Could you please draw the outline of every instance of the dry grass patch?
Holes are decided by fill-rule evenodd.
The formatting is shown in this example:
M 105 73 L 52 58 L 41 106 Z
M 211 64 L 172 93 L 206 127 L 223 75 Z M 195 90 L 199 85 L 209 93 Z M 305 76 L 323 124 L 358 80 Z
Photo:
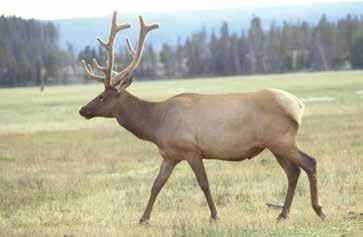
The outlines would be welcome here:
M 341 72 L 224 78 L 136 83 L 132 89 L 135 94 L 143 98 L 157 101 L 182 92 L 220 93 L 252 90 L 268 87 L 284 89 L 304 98 L 321 97 L 334 97 L 335 101 L 315 101 L 307 104 L 299 140 L 303 149 L 317 158 L 320 198 L 328 218 L 322 223 L 316 216 L 310 206 L 309 187 L 306 175 L 302 173 L 292 207 L 290 219 L 277 225 L 275 219 L 279 211 L 266 207 L 266 201 L 284 201 L 287 185 L 286 176 L 273 157 L 267 150 L 255 159 L 236 163 L 217 161 L 205 161 L 213 195 L 221 218 L 215 223 L 209 223 L 209 211 L 204 197 L 198 186 L 193 173 L 185 162 L 178 166 L 157 200 L 149 227 L 137 225 L 146 204 L 151 186 L 159 168 L 160 160 L 157 149 L 151 144 L 139 140 L 118 126 L 114 120 L 98 119 L 87 121 L 78 116 L 78 108 L 96 95 L 102 88 L 96 85 L 47 88 L 42 95 L 37 88 L 0 90 L 0 198 L 0 236 L 62 236 L 66 235 L 83 236 L 342 236 L 362 236 L 362 218 L 348 218 L 348 211 L 363 212 L 363 145 L 363 103 L 361 95 L 354 92 L 363 87 L 363 72 Z

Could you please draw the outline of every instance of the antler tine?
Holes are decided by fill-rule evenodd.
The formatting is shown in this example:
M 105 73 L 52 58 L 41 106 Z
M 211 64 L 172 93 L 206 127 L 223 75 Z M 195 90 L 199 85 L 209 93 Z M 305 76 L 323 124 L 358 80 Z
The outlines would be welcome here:
M 130 41 L 126 36 L 125 40 L 130 54 L 134 57 L 135 55 L 135 51 L 131 45 Z
M 106 49 L 108 49 L 108 44 L 104 42 L 101 38 L 97 37 L 96 40 Z
M 104 78 L 95 74 L 94 73 L 90 64 L 87 65 L 85 61 L 86 60 L 82 60 L 82 65 L 86 74 L 89 79 L 92 79 L 100 82 L 104 82 Z
M 112 19 L 111 28 L 108 42 L 104 43 L 101 39 L 98 39 L 102 46 L 104 46 L 107 51 L 107 64 L 105 72 L 105 79 L 104 83 L 106 88 L 110 87 L 110 83 L 112 75 L 112 71 L 114 60 L 114 43 L 117 33 L 122 30 L 130 27 L 132 26 L 128 23 L 121 24 L 117 24 L 117 14 L 116 10 L 113 14 Z
M 139 40 L 137 44 L 137 48 L 134 59 L 128 68 L 130 73 L 134 71 L 139 64 L 141 60 L 141 56 L 143 51 L 144 45 L 145 40 L 148 32 L 155 29 L 159 28 L 159 25 L 157 24 L 147 25 L 145 24 L 142 16 L 139 16 L 140 29 L 139 36 Z
M 106 73 L 107 69 L 108 68 L 99 65 L 96 59 L 97 58 L 93 58 L 92 63 L 94 68 L 96 68 L 96 69 L 105 73 Z
M 130 53 L 133 57 L 133 59 L 129 66 L 122 71 L 114 77 L 113 86 L 120 84 L 118 85 L 120 86 L 124 84 L 125 83 L 120 83 L 125 77 L 125 75 L 128 75 L 126 79 L 131 78 L 133 78 L 130 76 L 140 63 L 146 37 L 148 32 L 155 29 L 159 28 L 159 25 L 157 24 L 146 25 L 142 17 L 143 16 L 139 16 L 140 29 L 139 33 L 139 37 L 136 52 L 131 46 L 131 45 L 130 41 L 126 38 L 126 42 Z M 129 84 L 132 82 L 128 83 Z
M 147 25 L 145 24 L 142 16 L 139 16 L 139 20 L 141 29 L 145 30 L 145 36 L 146 34 L 146 33 L 154 29 L 155 29 L 159 28 L 159 24 L 155 24 Z
M 110 32 L 108 42 L 106 43 L 102 40 L 99 38 L 97 38 L 97 41 L 106 49 L 107 53 L 107 61 L 106 66 L 102 66 L 98 64 L 97 60 L 93 57 L 92 63 L 94 68 L 104 73 L 104 77 L 99 76 L 94 73 L 92 68 L 90 64 L 86 65 L 85 61 L 83 59 L 82 64 L 84 69 L 87 76 L 91 79 L 93 79 L 104 83 L 105 87 L 106 88 L 110 87 L 110 83 L 113 71 L 112 71 L 114 60 L 114 43 L 117 33 L 122 30 L 130 27 L 132 26 L 128 23 L 121 24 L 117 24 L 117 13 L 116 10 L 113 14 L 112 19 Z

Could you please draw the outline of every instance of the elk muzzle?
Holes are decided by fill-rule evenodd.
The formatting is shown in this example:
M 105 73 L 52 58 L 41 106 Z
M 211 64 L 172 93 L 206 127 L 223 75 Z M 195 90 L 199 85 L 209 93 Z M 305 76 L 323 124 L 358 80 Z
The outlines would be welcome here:
M 92 118 L 93 116 L 90 110 L 85 106 L 83 107 L 79 110 L 80 115 L 85 118 L 88 119 Z

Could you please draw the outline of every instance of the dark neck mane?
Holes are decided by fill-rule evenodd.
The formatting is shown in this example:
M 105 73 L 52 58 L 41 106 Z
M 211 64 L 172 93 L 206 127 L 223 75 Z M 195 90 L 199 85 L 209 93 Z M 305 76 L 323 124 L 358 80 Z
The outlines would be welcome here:
M 156 136 L 156 131 L 158 130 L 160 123 L 160 116 L 158 110 L 158 103 L 150 102 L 140 99 L 125 91 L 121 95 L 114 112 L 114 116 L 117 120 L 119 124 L 139 138 L 147 141 L 155 142 Z

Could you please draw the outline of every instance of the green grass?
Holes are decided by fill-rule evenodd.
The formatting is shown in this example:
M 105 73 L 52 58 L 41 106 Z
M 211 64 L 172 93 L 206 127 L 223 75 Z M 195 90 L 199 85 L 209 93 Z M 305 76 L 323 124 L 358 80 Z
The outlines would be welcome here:
M 363 236 L 363 220 L 347 218 L 349 211 L 363 212 L 363 94 L 355 92 L 363 89 L 363 71 L 321 73 L 181 80 L 135 83 L 130 90 L 136 95 L 145 99 L 158 101 L 183 92 L 219 93 L 249 91 L 268 87 L 284 89 L 300 97 L 335 97 L 334 101 L 307 102 L 299 141 L 304 150 L 317 158 L 320 199 L 328 218 L 324 223 L 314 214 L 310 204 L 308 180 L 304 173 L 300 178 L 289 219 L 279 224 L 274 221 L 280 211 L 267 208 L 265 202 L 279 200 L 283 202 L 287 186 L 285 174 L 269 152 L 264 152 L 255 159 L 236 163 L 217 161 L 205 161 L 213 196 L 217 204 L 220 219 L 215 223 L 209 223 L 209 211 L 204 197 L 190 168 L 183 162 L 175 170 L 168 183 L 159 195 L 152 214 L 151 225 L 147 227 L 137 224 L 147 202 L 151 185 L 157 173 L 161 161 L 156 147 L 149 143 L 139 140 L 117 125 L 116 120 L 104 119 L 83 120 L 78 114 L 78 109 L 102 91 L 102 85 L 90 85 L 66 87 L 49 87 L 42 93 L 36 88 L 0 89 L 0 236 L 62 236 L 66 234 L 77 236 L 294 236 Z

